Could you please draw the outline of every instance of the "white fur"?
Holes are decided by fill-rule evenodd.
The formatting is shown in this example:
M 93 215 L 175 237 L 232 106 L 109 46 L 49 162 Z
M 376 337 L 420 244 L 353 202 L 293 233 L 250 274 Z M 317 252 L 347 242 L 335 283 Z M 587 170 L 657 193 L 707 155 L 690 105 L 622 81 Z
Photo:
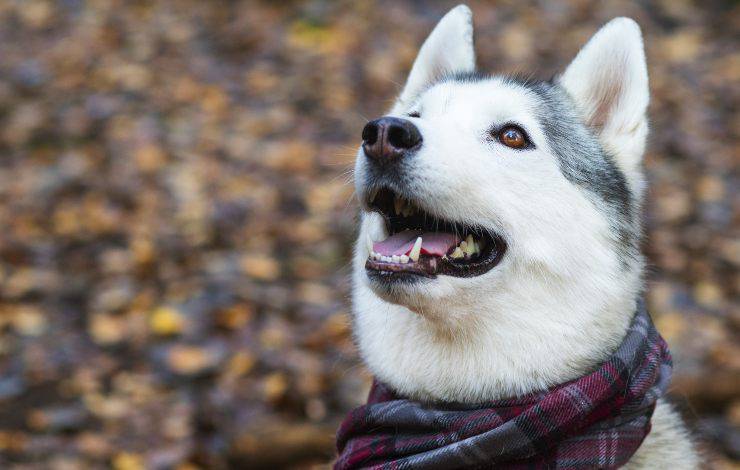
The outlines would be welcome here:
M 679 415 L 673 410 L 669 404 L 659 400 L 652 418 L 652 429 L 638 450 L 625 468 L 629 470 L 650 470 L 654 469 L 691 470 L 700 468 L 699 457 L 687 431 Z
M 353 264 L 353 291 L 355 331 L 361 354 L 375 376 L 408 397 L 475 403 L 543 389 L 580 376 L 607 357 L 621 342 L 641 291 L 642 260 L 625 264 L 614 244 L 609 217 L 594 204 L 591 196 L 565 178 L 535 116 L 536 97 L 527 88 L 499 78 L 471 83 L 448 81 L 428 87 L 442 69 L 446 73 L 472 70 L 474 60 L 469 9 L 460 5 L 445 16 L 422 47 L 403 92 L 391 113 L 413 120 L 423 136 L 424 144 L 412 160 L 414 177 L 408 183 L 418 205 L 442 218 L 487 227 L 504 236 L 509 247 L 501 263 L 486 274 L 470 278 L 439 276 L 431 281 L 386 291 L 370 281 L 364 268 L 368 254 L 365 242 L 357 243 Z M 560 79 L 589 123 L 598 127 L 602 144 L 618 155 L 625 172 L 632 171 L 632 184 L 641 181 L 638 165 L 646 135 L 647 78 L 639 30 L 631 20 L 618 19 L 605 26 L 577 57 Z M 357 192 L 363 207 L 359 240 L 382 238 L 385 230 L 380 217 L 367 211 L 364 181 L 367 163 L 361 150 L 356 165 Z M 524 126 L 536 144 L 536 150 L 516 151 L 489 139 L 491 125 L 515 122 Z M 620 56 L 621 70 L 612 69 L 614 84 L 595 69 L 613 65 L 609 56 Z M 598 90 L 607 85 L 619 91 L 605 99 Z M 592 100 L 609 103 L 599 107 L 597 121 Z M 404 114 L 418 110 L 422 118 L 409 118 Z

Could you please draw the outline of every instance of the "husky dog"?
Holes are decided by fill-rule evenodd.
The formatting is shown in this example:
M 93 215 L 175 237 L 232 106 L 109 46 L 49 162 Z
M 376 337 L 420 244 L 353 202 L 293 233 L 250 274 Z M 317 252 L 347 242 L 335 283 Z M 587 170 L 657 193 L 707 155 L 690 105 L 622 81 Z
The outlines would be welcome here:
M 471 11 L 460 4 L 441 20 L 420 49 L 403 90 L 388 115 L 366 125 L 355 168 L 356 188 L 361 207 L 361 225 L 353 263 L 354 330 L 361 354 L 376 378 L 404 396 L 419 400 L 477 403 L 544 390 L 583 375 L 607 358 L 622 341 L 642 292 L 644 261 L 639 249 L 641 205 L 645 184 L 641 161 L 647 136 L 648 77 L 640 29 L 632 19 L 616 18 L 596 33 L 559 77 L 546 81 L 476 74 Z M 668 404 L 660 400 L 652 418 L 652 430 L 629 463 L 630 468 L 697 468 L 697 457 L 682 421 Z

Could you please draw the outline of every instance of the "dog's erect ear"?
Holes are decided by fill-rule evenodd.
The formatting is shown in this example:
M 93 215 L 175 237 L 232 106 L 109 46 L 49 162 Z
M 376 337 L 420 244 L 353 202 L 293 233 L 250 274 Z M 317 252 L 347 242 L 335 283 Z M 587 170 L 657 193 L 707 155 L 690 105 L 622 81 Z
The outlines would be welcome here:
M 614 154 L 625 171 L 632 171 L 641 160 L 647 133 L 646 109 L 649 100 L 648 77 L 642 38 L 639 26 L 630 18 L 616 18 L 600 29 L 581 50 L 559 79 L 561 84 L 571 96 L 586 123 L 595 131 L 605 148 Z
M 463 72 L 472 72 L 475 68 L 475 55 L 473 43 L 473 34 L 472 13 L 466 5 L 459 5 L 447 13 L 439 22 L 422 46 L 414 63 L 406 83 L 398 99 L 397 108 L 407 105 L 426 86 L 436 79 L 448 74 Z

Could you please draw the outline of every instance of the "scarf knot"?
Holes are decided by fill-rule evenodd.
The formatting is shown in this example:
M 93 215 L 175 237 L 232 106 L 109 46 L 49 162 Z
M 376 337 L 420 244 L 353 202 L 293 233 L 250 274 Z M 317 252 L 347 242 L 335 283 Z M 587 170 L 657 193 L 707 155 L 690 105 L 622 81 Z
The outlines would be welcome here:
M 545 391 L 515 398 L 494 401 L 473 407 L 451 403 L 429 405 L 399 397 L 386 385 L 377 381 L 373 383 L 367 403 L 351 412 L 341 425 L 337 435 L 338 458 L 334 470 L 365 469 L 440 469 L 463 468 L 478 469 L 495 467 L 541 469 L 617 468 L 629 461 L 650 430 L 650 420 L 657 401 L 665 392 L 671 376 L 672 362 L 666 343 L 657 331 L 641 301 L 624 339 L 615 352 L 593 372 Z

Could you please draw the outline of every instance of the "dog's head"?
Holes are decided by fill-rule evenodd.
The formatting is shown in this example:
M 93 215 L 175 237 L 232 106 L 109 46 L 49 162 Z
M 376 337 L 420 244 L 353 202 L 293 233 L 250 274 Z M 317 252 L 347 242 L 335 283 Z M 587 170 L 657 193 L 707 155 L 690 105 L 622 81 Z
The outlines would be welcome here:
M 361 225 L 354 261 L 355 332 L 364 357 L 376 374 L 407 394 L 445 399 L 478 400 L 550 385 L 576 375 L 602 357 L 618 343 L 632 313 L 641 285 L 642 259 L 638 250 L 640 203 L 643 186 L 641 162 L 647 131 L 648 82 L 640 29 L 632 20 L 621 18 L 609 22 L 586 45 L 561 75 L 549 82 L 476 74 L 471 12 L 460 5 L 442 19 L 422 47 L 399 98 L 389 114 L 365 125 L 355 170 L 356 187 L 361 206 Z

